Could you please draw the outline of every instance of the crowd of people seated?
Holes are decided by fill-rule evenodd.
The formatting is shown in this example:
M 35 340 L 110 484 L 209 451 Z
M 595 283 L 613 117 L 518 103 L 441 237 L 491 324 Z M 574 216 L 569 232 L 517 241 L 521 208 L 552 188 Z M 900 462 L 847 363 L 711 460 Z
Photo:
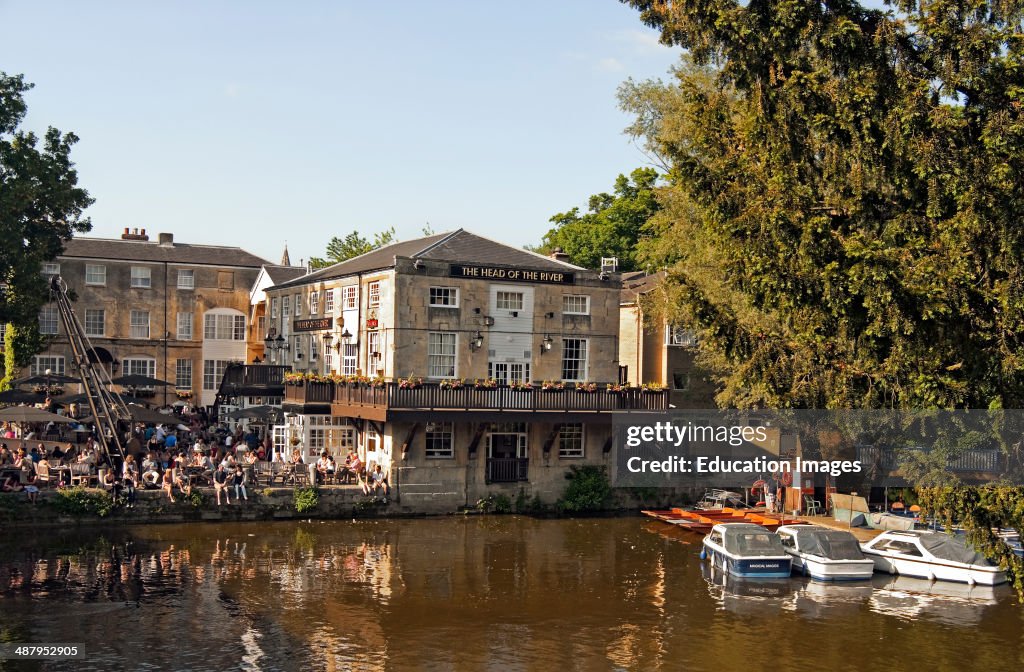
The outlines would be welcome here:
M 289 458 L 282 450 L 272 457 L 272 445 L 269 438 L 239 429 L 232 434 L 225 426 L 208 426 L 205 416 L 196 414 L 189 416 L 169 416 L 169 422 L 161 425 L 139 423 L 134 427 L 122 467 L 115 470 L 96 436 L 89 433 L 83 443 L 29 444 L 30 448 L 8 448 L 7 443 L 0 443 L 0 492 L 25 492 L 31 502 L 36 502 L 40 487 L 65 487 L 78 480 L 107 489 L 128 508 L 134 507 L 139 489 L 162 490 L 172 503 L 179 497 L 190 497 L 195 487 L 212 487 L 218 506 L 231 503 L 232 492 L 237 505 L 248 501 L 248 490 L 258 479 L 256 464 L 273 460 L 287 463 L 285 469 L 306 474 L 318 485 L 355 484 L 368 496 L 389 495 L 390 488 L 386 474 L 379 464 L 364 465 L 355 451 L 349 450 L 343 460 L 336 460 L 330 452 L 324 450 L 313 465 L 308 465 L 300 450 L 294 450 Z M 1 436 L 31 441 L 30 437 L 46 433 L 46 427 L 22 428 L 6 423 L 0 430 Z

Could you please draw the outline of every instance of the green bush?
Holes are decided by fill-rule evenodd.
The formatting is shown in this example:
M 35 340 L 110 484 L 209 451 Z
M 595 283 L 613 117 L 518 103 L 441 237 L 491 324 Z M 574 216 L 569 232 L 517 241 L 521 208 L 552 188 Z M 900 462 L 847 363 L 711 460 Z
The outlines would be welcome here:
M 567 476 L 570 482 L 558 505 L 561 510 L 574 513 L 605 510 L 611 498 L 612 492 L 605 467 L 588 465 L 580 467 L 572 466 Z
M 205 502 L 205 496 L 201 492 L 197 490 L 193 490 L 186 500 L 192 507 L 197 508 L 202 507 Z
M 316 508 L 319 500 L 318 491 L 315 487 L 308 487 L 306 488 L 297 488 L 294 492 L 294 505 L 297 512 L 301 514 L 312 510 Z
M 57 491 L 51 501 L 52 506 L 61 513 L 78 516 L 87 515 L 95 515 L 102 517 L 108 516 L 113 509 L 114 503 L 109 493 L 91 490 L 78 486 Z
M 509 497 L 503 494 L 499 494 L 493 497 L 493 511 L 496 513 L 510 513 L 512 510 L 512 503 Z

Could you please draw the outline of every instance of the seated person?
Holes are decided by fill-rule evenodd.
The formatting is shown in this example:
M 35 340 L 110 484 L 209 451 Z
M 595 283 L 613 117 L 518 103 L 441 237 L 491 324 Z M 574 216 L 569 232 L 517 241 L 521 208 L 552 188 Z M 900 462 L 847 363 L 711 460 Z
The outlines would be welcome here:
M 159 469 L 158 462 L 154 453 L 149 453 L 146 458 L 142 461 L 142 481 L 145 487 L 149 489 L 158 487 L 161 479 Z
M 327 451 L 323 451 L 316 463 L 316 479 L 318 484 L 323 484 L 326 480 L 327 476 L 328 456 Z
M 385 497 L 389 494 L 389 487 L 386 475 L 382 470 L 381 465 L 377 464 L 370 476 L 369 481 L 369 487 L 372 493 L 375 494 L 379 488 Z
M 176 502 L 172 491 L 175 481 L 175 470 L 172 468 L 168 468 L 163 473 L 161 478 L 162 488 L 167 494 L 172 503 Z

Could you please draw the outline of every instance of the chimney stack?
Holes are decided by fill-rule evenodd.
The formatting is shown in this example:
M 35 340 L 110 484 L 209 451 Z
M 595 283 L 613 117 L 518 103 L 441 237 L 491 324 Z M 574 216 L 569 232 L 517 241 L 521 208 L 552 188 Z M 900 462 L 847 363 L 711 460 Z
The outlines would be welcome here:
M 125 228 L 121 238 L 122 240 L 145 241 L 149 240 L 145 229 L 140 230 L 136 228 L 131 229 Z
M 564 252 L 561 247 L 556 247 L 549 256 L 551 259 L 562 262 L 569 263 L 570 255 Z
M 173 233 L 158 233 L 158 240 L 160 247 L 174 247 L 173 237 Z
M 601 272 L 608 273 L 613 273 L 617 272 L 618 262 L 618 257 L 602 257 L 601 264 Z

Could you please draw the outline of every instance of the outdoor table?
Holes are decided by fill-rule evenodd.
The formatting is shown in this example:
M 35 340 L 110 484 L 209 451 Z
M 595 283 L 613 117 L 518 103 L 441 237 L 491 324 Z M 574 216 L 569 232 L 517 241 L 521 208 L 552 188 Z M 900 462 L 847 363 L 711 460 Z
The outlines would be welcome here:
M 65 465 L 60 465 L 56 466 L 51 466 L 50 469 L 58 483 L 70 483 L 71 471 L 70 467 Z M 67 478 L 65 481 L 63 474 L 67 473 Z

